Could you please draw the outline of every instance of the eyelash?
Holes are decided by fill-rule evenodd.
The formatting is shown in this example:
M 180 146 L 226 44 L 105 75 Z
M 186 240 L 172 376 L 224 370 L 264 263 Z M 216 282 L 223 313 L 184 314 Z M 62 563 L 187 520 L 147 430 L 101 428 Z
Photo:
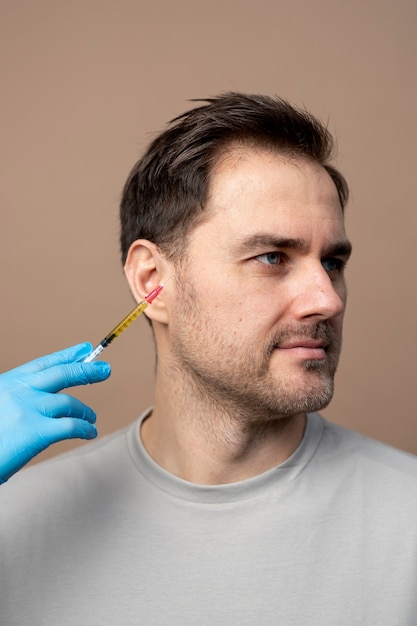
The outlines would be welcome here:
M 288 261 L 288 256 L 284 253 L 277 251 L 265 253 L 256 256 L 254 259 L 260 263 L 268 267 L 272 268 L 276 268 L 280 267 L 285 266 Z M 324 257 L 321 261 L 322 265 L 325 270 L 329 275 L 340 274 L 344 269 L 346 265 L 346 261 L 342 259 L 335 257 Z M 268 257 L 275 257 L 276 261 L 272 263 L 268 263 L 261 259 L 265 259 Z M 334 267 L 327 267 L 330 262 Z
M 271 267 L 282 265 L 286 257 L 282 252 L 278 252 L 276 251 L 274 252 L 270 252 L 259 255 L 256 256 L 255 259 L 262 263 Z M 277 261 L 274 263 L 267 263 L 261 260 L 262 259 L 268 257 L 272 257 L 277 257 Z
M 322 259 L 322 264 L 324 268 L 328 273 L 330 275 L 336 273 L 336 274 L 340 274 L 344 269 L 346 265 L 346 261 L 342 259 L 340 259 L 336 257 L 327 257 Z M 329 262 L 330 262 L 335 266 L 332 268 L 326 268 L 325 264 Z

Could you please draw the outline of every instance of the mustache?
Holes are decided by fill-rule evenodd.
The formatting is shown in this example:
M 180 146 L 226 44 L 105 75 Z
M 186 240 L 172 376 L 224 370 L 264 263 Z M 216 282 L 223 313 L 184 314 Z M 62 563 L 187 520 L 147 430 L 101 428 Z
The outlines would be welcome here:
M 338 334 L 325 322 L 317 322 L 310 325 L 302 324 L 292 324 L 280 329 L 277 333 L 272 336 L 266 348 L 266 356 L 270 355 L 274 349 L 287 342 L 296 342 L 304 340 L 312 340 L 321 341 L 325 344 L 326 348 L 331 348 L 337 346 L 339 342 Z

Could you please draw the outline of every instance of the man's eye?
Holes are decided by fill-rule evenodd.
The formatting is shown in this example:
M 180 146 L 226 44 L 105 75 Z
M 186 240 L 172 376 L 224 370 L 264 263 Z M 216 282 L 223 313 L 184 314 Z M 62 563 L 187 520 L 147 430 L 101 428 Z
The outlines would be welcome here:
M 272 266 L 282 264 L 283 260 L 283 256 L 282 253 L 276 252 L 269 252 L 271 253 L 267 253 L 256 256 L 255 258 L 259 261 L 267 265 L 271 265 Z
M 322 265 L 327 272 L 334 272 L 341 271 L 344 267 L 345 263 L 342 259 L 329 257 L 329 258 L 322 259 Z

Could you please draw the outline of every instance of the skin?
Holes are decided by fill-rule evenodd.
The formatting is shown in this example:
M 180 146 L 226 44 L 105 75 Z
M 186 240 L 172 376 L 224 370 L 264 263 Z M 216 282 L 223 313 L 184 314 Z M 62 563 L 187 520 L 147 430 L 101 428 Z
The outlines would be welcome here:
M 128 256 L 126 272 L 131 288 L 139 298 L 174 271 L 175 277 L 147 311 L 152 319 L 158 354 L 154 408 L 151 416 L 143 424 L 141 435 L 147 452 L 164 468 L 183 479 L 200 484 L 222 484 L 252 477 L 285 461 L 299 445 L 304 432 L 307 412 L 321 409 L 329 403 L 333 392 L 333 380 L 340 352 L 346 297 L 344 270 L 351 248 L 345 233 L 343 215 L 336 189 L 329 175 L 320 165 L 304 159 L 290 160 L 275 153 L 262 150 L 235 148 L 222 157 L 212 173 L 206 221 L 195 227 L 189 234 L 186 257 L 177 267 L 167 261 L 152 243 L 142 240 L 134 243 Z

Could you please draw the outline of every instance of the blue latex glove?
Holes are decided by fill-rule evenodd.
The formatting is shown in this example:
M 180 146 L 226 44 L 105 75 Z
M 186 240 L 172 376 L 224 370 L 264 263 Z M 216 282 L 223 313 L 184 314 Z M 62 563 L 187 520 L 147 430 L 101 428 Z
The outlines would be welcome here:
M 5 481 L 35 456 L 52 444 L 62 440 L 75 438 L 92 439 L 98 435 L 94 424 L 96 417 L 93 410 L 74 397 L 58 392 L 68 387 L 104 381 L 110 374 L 110 365 L 104 362 L 77 363 L 91 352 L 91 344 L 83 343 L 37 359 L 0 375 L 0 483 Z

